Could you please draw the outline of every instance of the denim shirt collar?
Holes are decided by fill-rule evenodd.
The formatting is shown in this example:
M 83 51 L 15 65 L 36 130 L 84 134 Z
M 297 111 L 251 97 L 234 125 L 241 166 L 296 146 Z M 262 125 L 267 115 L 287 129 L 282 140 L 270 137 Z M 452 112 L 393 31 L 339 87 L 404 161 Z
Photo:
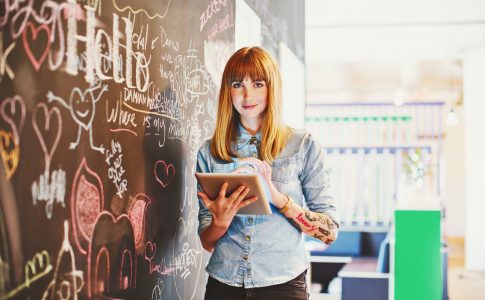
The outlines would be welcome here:
M 254 136 L 249 133 L 241 124 L 240 122 L 238 125 L 239 135 L 237 139 L 236 144 L 237 149 L 240 149 L 247 145 L 250 142 L 251 138 L 255 137 L 258 142 L 262 141 L 261 140 L 261 133 L 259 130 Z

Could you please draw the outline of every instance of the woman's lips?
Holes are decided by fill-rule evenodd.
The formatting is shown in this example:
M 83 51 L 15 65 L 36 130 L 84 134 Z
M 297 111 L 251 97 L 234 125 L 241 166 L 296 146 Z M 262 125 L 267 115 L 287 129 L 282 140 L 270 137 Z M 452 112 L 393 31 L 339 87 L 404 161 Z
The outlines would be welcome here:
M 256 104 L 252 105 L 243 105 L 242 107 L 245 109 L 251 109 L 257 106 L 256 105 Z

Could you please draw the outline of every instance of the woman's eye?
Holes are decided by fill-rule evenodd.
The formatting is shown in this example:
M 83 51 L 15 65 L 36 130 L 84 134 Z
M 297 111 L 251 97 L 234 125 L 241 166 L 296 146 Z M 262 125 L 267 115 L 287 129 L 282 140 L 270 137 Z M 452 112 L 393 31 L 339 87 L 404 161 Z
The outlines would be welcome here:
M 255 81 L 254 86 L 258 88 L 264 87 L 265 83 L 261 81 L 262 82 L 256 82 Z
M 232 82 L 232 87 L 235 88 L 239 88 L 243 85 L 239 82 L 234 82 L 233 84 Z

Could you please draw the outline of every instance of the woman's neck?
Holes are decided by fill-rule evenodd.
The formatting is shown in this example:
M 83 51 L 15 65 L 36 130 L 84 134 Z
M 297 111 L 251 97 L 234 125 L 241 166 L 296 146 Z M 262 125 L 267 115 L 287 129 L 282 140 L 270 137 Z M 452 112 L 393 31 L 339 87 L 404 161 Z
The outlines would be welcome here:
M 255 120 L 252 122 L 248 122 L 247 120 L 241 119 L 241 121 L 240 121 L 242 126 L 249 134 L 254 136 L 255 135 L 258 133 L 261 127 L 262 121 L 260 120 Z

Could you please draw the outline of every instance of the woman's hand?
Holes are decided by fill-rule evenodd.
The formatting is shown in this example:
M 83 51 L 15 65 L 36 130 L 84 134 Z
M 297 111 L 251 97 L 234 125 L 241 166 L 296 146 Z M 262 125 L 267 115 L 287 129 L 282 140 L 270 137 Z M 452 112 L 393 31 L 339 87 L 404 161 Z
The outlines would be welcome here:
M 249 191 L 249 188 L 242 185 L 237 188 L 229 197 L 226 197 L 228 183 L 223 183 L 216 199 L 209 199 L 207 195 L 203 192 L 197 192 L 198 196 L 201 198 L 205 205 L 212 214 L 213 218 L 212 222 L 215 227 L 227 229 L 239 209 L 256 201 L 257 197 L 255 196 L 248 199 L 244 200 Z
M 273 183 L 271 178 L 272 170 L 270 165 L 266 161 L 262 161 L 256 158 L 248 157 L 250 158 L 244 158 L 239 161 L 243 166 L 239 169 L 249 168 L 245 166 L 247 164 L 255 170 L 262 176 L 266 183 L 270 191 L 272 199 L 272 203 L 279 209 L 285 206 L 288 200 L 286 196 L 277 190 Z

